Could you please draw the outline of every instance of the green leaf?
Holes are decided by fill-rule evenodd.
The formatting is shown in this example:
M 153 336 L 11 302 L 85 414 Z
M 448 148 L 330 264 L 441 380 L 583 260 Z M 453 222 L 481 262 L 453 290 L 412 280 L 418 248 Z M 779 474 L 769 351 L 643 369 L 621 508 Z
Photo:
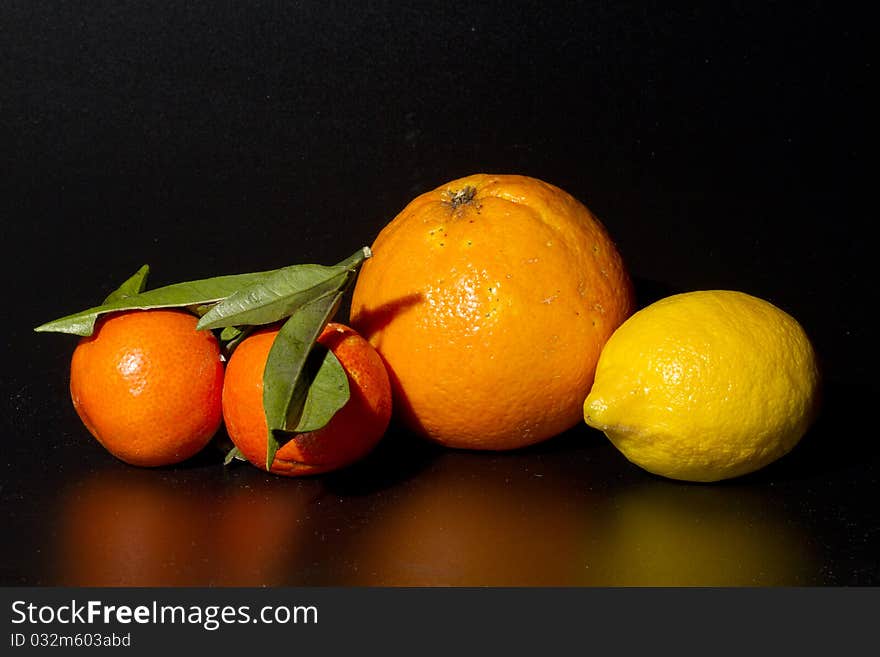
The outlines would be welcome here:
M 237 447 L 233 447 L 226 455 L 223 462 L 224 465 L 228 465 L 234 460 L 243 461 L 247 460 L 241 452 Z
M 299 426 L 312 380 L 308 373 L 313 372 L 317 375 L 318 368 L 308 361 L 318 336 L 337 310 L 347 284 L 334 292 L 326 294 L 307 303 L 294 312 L 281 328 L 274 341 L 269 353 L 263 376 L 263 402 L 268 428 L 268 443 L 266 469 L 269 470 L 279 447 L 278 433 L 285 438 L 284 434 L 292 432 Z M 347 385 L 343 397 L 342 406 L 349 399 Z
M 274 274 L 277 270 L 262 272 L 224 276 L 179 283 L 124 297 L 118 297 L 112 301 L 44 324 L 36 328 L 36 332 L 58 332 L 84 336 L 91 335 L 98 316 L 105 313 L 127 310 L 178 307 L 193 307 L 216 302 L 227 297 L 243 287 L 259 282 Z
M 198 329 L 212 329 L 240 325 L 261 325 L 273 323 L 291 315 L 299 308 L 310 301 L 339 289 L 348 282 L 348 275 L 357 269 L 371 253 L 365 246 L 350 257 L 334 266 L 326 266 L 310 264 L 289 266 L 277 271 L 265 279 L 238 291 L 214 306 L 199 320 Z
M 149 272 L 149 266 L 145 264 L 123 283 L 114 291 L 104 299 L 103 304 L 109 304 L 139 294 L 144 290 Z
M 227 357 L 230 357 L 239 344 L 251 334 L 255 327 L 249 326 L 244 326 L 240 327 L 227 327 L 222 330 L 219 338 L 224 345 L 224 350 Z
M 346 270 L 316 265 L 300 265 L 286 268 L 275 275 L 253 286 L 237 291 L 216 305 L 202 317 L 198 324 L 198 329 L 212 329 L 243 325 L 263 325 L 273 323 L 291 315 L 305 303 L 339 288 L 347 274 Z
M 315 431 L 325 426 L 340 409 L 348 402 L 350 395 L 348 376 L 345 370 L 331 350 L 317 344 L 308 358 L 307 371 L 317 361 L 317 372 L 309 377 L 311 381 L 299 421 L 294 429 L 296 433 Z
M 231 326 L 223 329 L 220 334 L 220 340 L 226 342 L 232 341 L 241 336 L 243 331 L 238 327 Z

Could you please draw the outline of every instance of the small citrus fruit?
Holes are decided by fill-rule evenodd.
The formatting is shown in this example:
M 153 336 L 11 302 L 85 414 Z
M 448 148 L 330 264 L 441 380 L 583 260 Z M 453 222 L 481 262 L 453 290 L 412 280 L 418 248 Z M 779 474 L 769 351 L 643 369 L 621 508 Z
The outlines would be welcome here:
M 412 431 L 450 447 L 495 450 L 513 449 L 542 441 L 572 427 L 581 420 L 581 405 L 590 387 L 602 345 L 633 308 L 632 288 L 620 255 L 602 224 L 578 200 L 553 185 L 526 176 L 481 174 L 458 179 L 414 199 L 379 234 L 372 247 L 373 257 L 363 265 L 353 294 L 351 323 L 377 349 L 388 367 L 400 417 Z
M 211 332 L 196 330 L 197 318 L 181 310 L 125 311 L 99 320 L 92 335 L 81 340 L 74 352 L 71 363 L 70 392 L 77 413 L 91 434 L 113 455 L 129 464 L 141 466 L 161 466 L 180 462 L 196 454 L 209 442 L 221 423 L 221 398 L 223 369 L 218 342 Z
M 797 320 L 768 302 L 738 291 L 700 291 L 666 297 L 634 314 L 614 334 L 604 348 L 597 367 L 595 383 L 583 406 L 587 424 L 602 431 L 630 461 L 653 473 L 675 479 L 710 482 L 739 476 L 762 468 L 790 451 L 805 433 L 817 412 L 819 380 L 817 358 L 807 336 Z
M 381 439 L 389 423 L 391 412 L 391 391 L 387 373 L 379 355 L 361 336 L 349 327 L 335 323 L 329 323 L 318 339 L 319 343 L 333 352 L 348 375 L 350 399 L 322 429 L 298 435 L 278 449 L 270 472 L 290 476 L 313 474 L 334 470 L 350 464 L 365 456 Z M 238 345 L 228 363 L 223 389 L 223 413 L 229 437 L 239 450 L 253 465 L 265 469 L 268 441 L 268 431 L 263 404 L 263 373 L 270 349 L 278 332 L 278 328 L 266 328 L 255 332 Z

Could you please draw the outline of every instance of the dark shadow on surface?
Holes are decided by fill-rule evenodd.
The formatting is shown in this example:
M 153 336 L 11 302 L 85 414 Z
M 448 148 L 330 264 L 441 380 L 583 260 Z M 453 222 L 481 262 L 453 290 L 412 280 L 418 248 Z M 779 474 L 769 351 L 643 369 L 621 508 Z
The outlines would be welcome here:
M 545 441 L 519 449 L 502 451 L 454 449 L 439 445 L 417 435 L 403 427 L 393 423 L 387 434 L 373 451 L 362 460 L 344 469 L 323 475 L 322 479 L 328 491 L 337 495 L 364 495 L 390 488 L 414 477 L 440 459 L 449 457 L 475 460 L 496 459 L 522 459 L 563 456 L 567 452 L 586 449 L 597 450 L 603 446 L 604 438 L 601 433 L 590 429 L 585 424 L 576 426 Z
M 599 447 L 605 440 L 601 432 L 592 429 L 582 422 L 555 436 L 541 442 L 512 451 L 507 453 L 526 455 L 550 455 L 587 447 Z
M 180 463 L 160 468 L 157 470 L 182 470 L 199 469 L 207 467 L 222 467 L 225 456 L 233 446 L 226 432 L 225 428 L 222 424 L 220 428 L 205 448 L 189 459 Z
M 366 495 L 395 486 L 416 476 L 444 451 L 443 448 L 418 437 L 393 421 L 386 434 L 375 448 L 363 459 L 343 469 L 323 475 L 322 480 L 328 492 L 335 495 L 355 496 Z

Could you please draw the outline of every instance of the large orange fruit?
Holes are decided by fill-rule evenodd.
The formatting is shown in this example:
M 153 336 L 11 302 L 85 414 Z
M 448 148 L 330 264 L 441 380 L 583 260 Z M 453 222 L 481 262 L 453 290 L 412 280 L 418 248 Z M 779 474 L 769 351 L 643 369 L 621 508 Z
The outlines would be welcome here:
M 74 352 L 71 364 L 70 391 L 75 409 L 88 430 L 108 451 L 125 462 L 140 466 L 160 466 L 180 462 L 194 455 L 208 443 L 221 424 L 221 400 L 223 369 L 218 341 L 210 331 L 196 331 L 197 317 L 179 310 L 124 311 L 99 320 L 92 335 L 81 340 Z
M 399 416 L 414 432 L 451 447 L 501 450 L 521 447 L 543 440 L 579 423 L 602 345 L 634 308 L 632 287 L 622 259 L 603 225 L 578 200 L 553 185 L 526 176 L 481 174 L 458 179 L 416 198 L 382 230 L 372 247 L 373 255 L 362 267 L 353 296 L 350 322 L 382 355 L 390 374 Z
M 392 397 L 387 373 L 379 356 L 366 340 L 348 326 L 330 322 L 318 339 L 319 343 L 333 352 L 348 375 L 350 398 L 323 429 L 298 435 L 278 450 L 271 467 L 273 473 L 290 476 L 313 474 L 334 470 L 353 463 L 367 454 L 383 436 L 391 417 Z M 264 469 L 267 454 L 268 432 L 263 405 L 263 373 L 270 349 L 278 332 L 278 328 L 265 328 L 252 334 L 237 346 L 227 366 L 223 390 L 223 415 L 229 437 L 244 456 L 254 465 Z

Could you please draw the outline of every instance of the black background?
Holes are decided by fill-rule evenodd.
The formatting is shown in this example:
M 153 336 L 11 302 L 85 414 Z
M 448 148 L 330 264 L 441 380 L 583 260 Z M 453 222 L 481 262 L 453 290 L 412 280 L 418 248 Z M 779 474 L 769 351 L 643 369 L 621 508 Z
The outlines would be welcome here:
M 865 17 L 827 3 L 713 3 L 673 9 L 649 3 L 492 3 L 477 3 L 101 3 L 4 2 L 0 14 L 0 221 L 4 302 L 0 497 L 5 521 L 0 582 L 8 584 L 823 584 L 878 584 L 877 446 L 867 410 L 875 403 L 869 329 L 874 287 L 865 190 L 870 62 Z M 175 469 L 139 470 L 116 462 L 88 436 L 69 403 L 67 379 L 72 337 L 32 333 L 35 325 L 95 304 L 143 263 L 152 265 L 150 286 L 304 262 L 335 263 L 366 243 L 415 195 L 460 176 L 480 172 L 528 174 L 557 184 L 585 202 L 606 223 L 630 267 L 642 303 L 679 290 L 734 288 L 769 299 L 799 319 L 814 339 L 825 369 L 825 411 L 794 453 L 759 473 L 715 487 L 662 481 L 631 466 L 597 433 L 582 426 L 532 449 L 502 455 L 442 451 L 394 430 L 368 460 L 341 473 L 291 482 L 248 468 L 223 469 L 218 447 Z

